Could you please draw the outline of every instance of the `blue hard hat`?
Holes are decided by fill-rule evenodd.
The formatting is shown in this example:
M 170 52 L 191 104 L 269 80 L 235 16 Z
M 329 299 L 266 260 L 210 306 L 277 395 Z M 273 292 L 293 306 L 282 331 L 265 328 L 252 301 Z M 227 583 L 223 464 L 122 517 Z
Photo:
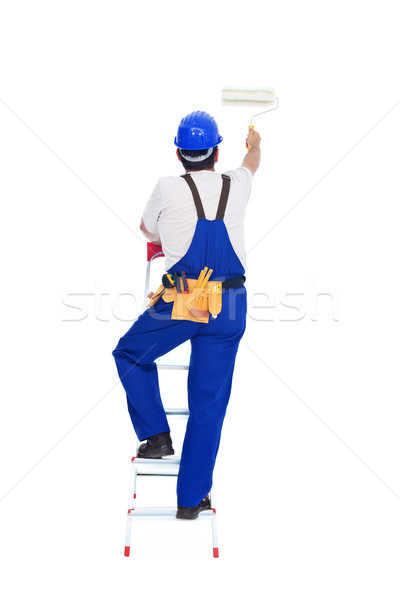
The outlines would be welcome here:
M 174 142 L 177 147 L 184 150 L 199 150 L 208 149 L 217 145 L 224 139 L 219 135 L 217 123 L 212 116 L 205 112 L 201 111 L 194 111 L 182 119 L 178 128 L 177 136 L 175 138 Z

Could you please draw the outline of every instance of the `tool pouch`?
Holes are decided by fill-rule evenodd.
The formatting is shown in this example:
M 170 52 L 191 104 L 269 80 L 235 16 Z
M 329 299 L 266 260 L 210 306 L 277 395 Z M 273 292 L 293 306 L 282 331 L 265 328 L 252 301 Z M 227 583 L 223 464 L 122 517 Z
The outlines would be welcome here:
M 208 323 L 209 319 L 209 313 L 208 308 L 201 310 L 194 306 L 187 309 L 186 302 L 190 299 L 191 293 L 188 294 L 178 293 L 177 292 L 171 316 L 172 319 L 183 320 L 188 320 L 196 322 L 204 323 Z
M 160 298 L 164 295 L 166 288 L 165 289 L 163 285 L 160 285 L 156 292 L 153 294 L 148 303 L 146 306 L 146 308 L 152 307 L 153 305 L 157 303 Z
M 185 294 L 181 293 L 177 293 L 176 288 L 165 288 L 161 285 L 149 301 L 146 307 L 151 307 L 162 297 L 165 302 L 174 302 L 174 303 L 171 315 L 171 319 L 178 320 L 187 320 L 204 323 L 208 323 L 209 319 L 208 300 L 207 294 L 200 295 L 191 293 Z M 188 280 L 188 284 L 194 284 L 197 280 Z M 199 301 L 198 308 L 196 304 L 198 299 Z M 189 307 L 185 306 L 188 302 Z M 193 297 L 194 302 L 191 301 Z
M 195 289 L 188 294 L 184 302 L 186 309 L 190 311 L 193 307 L 199 310 L 208 310 L 208 298 L 207 291 L 203 288 L 199 289 Z
M 208 281 L 204 287 L 196 287 L 198 280 L 194 279 L 188 279 L 188 293 L 177 293 L 176 287 L 170 288 L 165 288 L 162 284 L 157 290 L 148 303 L 147 307 L 152 306 L 162 297 L 165 302 L 175 302 L 171 314 L 171 319 L 180 320 L 188 320 L 196 322 L 205 323 L 209 323 L 209 314 L 216 316 L 221 312 L 222 304 L 222 282 L 216 281 Z
M 211 286 L 209 293 L 209 312 L 213 315 L 217 315 L 221 312 L 222 304 L 222 282 L 214 281 L 216 282 L 210 282 Z
M 180 318 L 184 319 L 186 314 L 184 303 L 184 298 L 187 294 L 180 293 L 176 293 L 176 296 L 172 312 L 171 318 Z

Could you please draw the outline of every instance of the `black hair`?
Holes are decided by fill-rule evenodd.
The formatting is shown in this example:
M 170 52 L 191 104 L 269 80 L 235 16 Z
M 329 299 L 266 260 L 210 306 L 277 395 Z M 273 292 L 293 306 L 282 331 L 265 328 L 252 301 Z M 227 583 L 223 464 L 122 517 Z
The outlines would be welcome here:
M 183 167 L 187 170 L 198 170 L 211 169 L 214 167 L 216 150 L 217 151 L 219 146 L 215 146 L 210 156 L 204 160 L 197 162 L 188 161 L 182 156 L 182 152 L 187 156 L 195 158 L 205 154 L 208 150 L 183 150 L 179 149 L 179 151 Z

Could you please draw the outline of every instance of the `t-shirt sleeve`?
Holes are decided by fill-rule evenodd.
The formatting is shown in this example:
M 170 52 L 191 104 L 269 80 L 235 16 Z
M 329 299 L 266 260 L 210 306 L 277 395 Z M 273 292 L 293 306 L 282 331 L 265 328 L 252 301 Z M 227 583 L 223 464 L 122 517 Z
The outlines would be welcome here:
M 246 167 L 242 166 L 234 170 L 228 171 L 226 174 L 230 176 L 240 187 L 241 196 L 245 204 L 247 204 L 250 196 L 253 178 L 252 172 Z
M 146 229 L 151 233 L 156 233 L 158 230 L 158 220 L 160 215 L 161 209 L 161 195 L 160 182 L 158 182 L 155 187 L 146 205 L 142 216 Z

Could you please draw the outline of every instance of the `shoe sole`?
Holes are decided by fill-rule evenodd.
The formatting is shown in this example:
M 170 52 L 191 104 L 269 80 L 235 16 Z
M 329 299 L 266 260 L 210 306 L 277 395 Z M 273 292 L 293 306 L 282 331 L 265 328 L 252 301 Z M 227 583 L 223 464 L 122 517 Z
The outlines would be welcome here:
M 176 518 L 180 519 L 193 520 L 197 519 L 199 515 L 199 513 L 205 510 L 211 510 L 211 505 L 200 509 L 198 513 L 196 515 L 190 516 L 187 515 L 183 516 L 183 514 L 179 514 L 179 510 L 178 513 L 177 511 Z
M 161 458 L 164 456 L 168 456 L 173 455 L 175 454 L 174 449 L 168 447 L 164 449 L 162 448 L 158 451 L 153 453 L 149 453 L 143 454 L 139 452 L 138 451 L 137 457 L 140 458 L 148 458 L 152 459 Z
M 194 516 L 189 516 L 187 515 L 183 516 L 182 514 L 178 514 L 177 512 L 176 517 L 177 519 L 188 520 L 194 520 L 198 518 L 199 514 L 199 513 Z M 200 510 L 199 512 L 201 512 Z

